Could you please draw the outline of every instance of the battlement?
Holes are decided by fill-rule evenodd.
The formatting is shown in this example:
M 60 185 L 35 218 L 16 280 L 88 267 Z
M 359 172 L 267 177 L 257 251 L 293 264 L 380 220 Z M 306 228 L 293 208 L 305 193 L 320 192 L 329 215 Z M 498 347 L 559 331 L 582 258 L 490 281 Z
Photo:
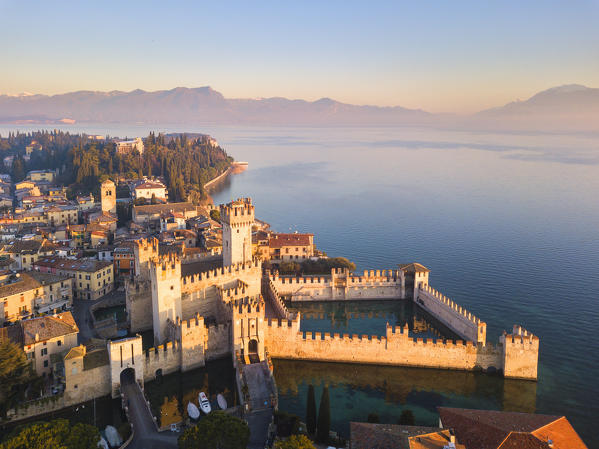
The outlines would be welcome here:
M 280 317 L 283 317 L 288 319 L 292 316 L 278 292 L 276 287 L 270 278 L 266 280 L 266 286 L 265 291 L 272 307 Z
M 250 198 L 241 198 L 222 206 L 221 204 L 220 208 L 221 218 L 222 222 L 232 227 L 244 225 L 253 225 L 255 209 Z
M 384 283 L 394 283 L 401 282 L 402 277 L 403 273 L 399 270 L 364 270 L 362 277 L 351 273 L 348 279 L 348 284 L 354 284 L 377 283 L 377 282 Z
M 328 286 L 331 281 L 331 277 L 327 275 L 320 276 L 318 275 L 298 277 L 298 276 L 285 275 L 279 276 L 278 271 L 273 274 L 269 275 L 269 279 L 273 282 L 278 283 L 285 285 L 286 284 L 290 285 L 297 284 L 318 284 L 324 286 Z
M 257 259 L 254 259 L 250 261 L 239 263 L 194 274 L 186 276 L 182 276 L 181 279 L 182 284 L 185 285 L 203 282 L 210 280 L 215 283 L 221 282 L 219 278 L 226 278 L 232 275 L 238 275 L 247 274 L 253 271 L 261 270 L 262 265 L 261 261 Z
M 448 307 L 469 320 L 477 324 L 482 322 L 480 319 L 462 307 L 457 304 L 453 301 L 429 285 L 419 285 L 419 290 L 427 293 L 437 299 Z
M 534 351 L 538 351 L 539 347 L 539 338 L 518 325 L 513 325 L 513 334 L 508 334 L 504 332 L 500 339 L 500 340 L 506 348 L 517 348 L 521 350 Z
M 275 319 L 269 318 L 266 323 L 268 328 L 280 330 L 284 331 L 288 331 L 292 334 L 296 334 L 300 332 L 300 324 L 301 320 L 299 311 L 294 316 L 289 319 Z
M 227 304 L 233 309 L 234 320 L 236 315 L 243 315 L 262 314 L 263 316 L 264 310 L 264 301 L 260 295 L 256 296 L 249 296 L 241 298 Z
M 221 301 L 226 304 L 232 302 L 239 300 L 248 296 L 248 285 L 238 280 L 236 287 L 225 288 L 216 285 L 217 292 Z

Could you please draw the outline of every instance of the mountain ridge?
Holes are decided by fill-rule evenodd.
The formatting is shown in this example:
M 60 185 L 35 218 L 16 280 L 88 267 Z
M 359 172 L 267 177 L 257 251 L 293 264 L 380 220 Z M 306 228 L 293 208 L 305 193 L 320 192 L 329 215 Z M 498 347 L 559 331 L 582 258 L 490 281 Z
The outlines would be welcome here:
M 468 115 L 430 113 L 424 110 L 407 108 L 400 106 L 355 105 L 324 97 L 313 101 L 281 97 L 255 98 L 227 98 L 221 93 L 209 86 L 185 87 L 153 91 L 138 89 L 127 91 L 118 90 L 106 91 L 83 90 L 51 95 L 26 93 L 17 95 L 0 94 L 0 123 L 39 122 L 45 123 L 69 119 L 79 122 L 112 123 L 149 123 L 283 125 L 445 125 L 519 128 L 526 127 L 560 127 L 584 130 L 599 130 L 599 89 L 576 84 L 567 84 L 543 90 L 522 101 L 516 101 Z

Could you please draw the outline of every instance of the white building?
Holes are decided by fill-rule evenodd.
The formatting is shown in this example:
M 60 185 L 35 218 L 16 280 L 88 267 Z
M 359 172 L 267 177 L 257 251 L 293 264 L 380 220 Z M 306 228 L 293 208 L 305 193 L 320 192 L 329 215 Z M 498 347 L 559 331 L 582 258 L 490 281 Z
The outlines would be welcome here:
M 168 195 L 166 186 L 162 182 L 156 181 L 151 181 L 147 180 L 142 183 L 135 185 L 132 191 L 132 195 L 133 199 L 137 199 L 141 198 L 150 199 L 154 196 L 157 199 L 166 202 Z
M 136 150 L 142 155 L 144 150 L 144 145 L 142 139 L 138 137 L 132 140 L 128 140 L 116 142 L 116 147 L 117 153 L 122 154 L 130 153 Z

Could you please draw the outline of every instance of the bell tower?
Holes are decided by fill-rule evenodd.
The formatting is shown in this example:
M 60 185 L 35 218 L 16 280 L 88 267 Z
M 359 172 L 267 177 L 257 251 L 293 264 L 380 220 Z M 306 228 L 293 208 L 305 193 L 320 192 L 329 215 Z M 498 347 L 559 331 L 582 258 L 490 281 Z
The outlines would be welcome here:
M 101 202 L 102 212 L 107 212 L 116 215 L 116 188 L 114 182 L 109 179 L 101 183 Z
M 242 198 L 221 206 L 221 217 L 223 233 L 223 266 L 228 266 L 252 261 L 252 252 L 251 229 L 254 222 L 254 208 L 250 198 Z

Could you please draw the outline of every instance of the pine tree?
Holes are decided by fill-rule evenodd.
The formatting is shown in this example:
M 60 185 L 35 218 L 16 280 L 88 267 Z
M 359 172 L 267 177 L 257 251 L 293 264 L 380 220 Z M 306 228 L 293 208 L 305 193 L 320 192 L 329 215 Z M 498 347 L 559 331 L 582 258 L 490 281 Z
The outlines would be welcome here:
M 306 417 L 306 423 L 308 434 L 314 435 L 316 429 L 316 425 L 317 419 L 316 412 L 315 393 L 314 388 L 311 383 L 308 388 L 307 406 Z
M 318 421 L 316 439 L 317 441 L 322 443 L 327 444 L 329 440 L 330 424 L 330 403 L 328 387 L 325 386 L 323 392 L 320 403 L 318 415 Z

